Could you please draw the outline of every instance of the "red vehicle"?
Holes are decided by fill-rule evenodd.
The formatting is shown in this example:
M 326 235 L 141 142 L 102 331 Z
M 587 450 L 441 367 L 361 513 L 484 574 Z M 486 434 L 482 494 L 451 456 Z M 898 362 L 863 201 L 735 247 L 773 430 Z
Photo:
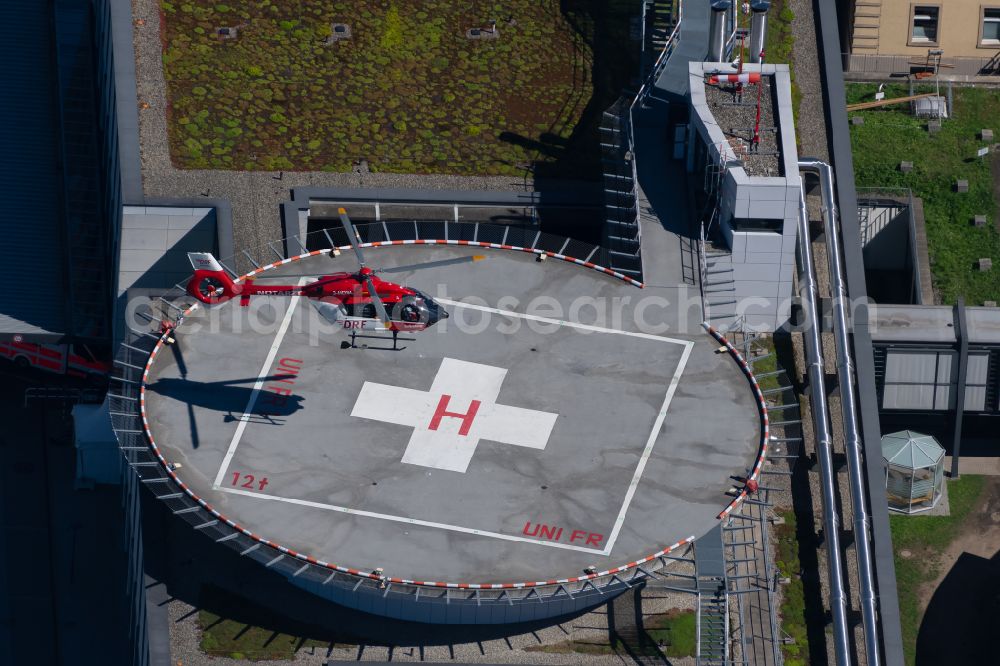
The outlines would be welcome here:
M 424 267 L 460 263 L 482 259 L 481 255 L 409 266 L 375 270 L 367 266 L 345 210 L 339 208 L 340 218 L 360 265 L 359 270 L 353 273 L 341 272 L 316 277 L 314 281 L 299 285 L 258 284 L 252 277 L 240 283 L 235 283 L 210 253 L 188 253 L 195 272 L 187 287 L 189 295 L 206 304 L 220 303 L 238 297 L 241 305 L 246 306 L 253 295 L 302 296 L 308 298 L 321 315 L 330 322 L 339 324 L 354 337 L 358 331 L 380 331 L 393 333 L 394 347 L 399 332 L 419 332 L 449 316 L 432 298 L 414 288 L 406 287 L 380 279 L 375 273 L 405 272 Z
M 23 368 L 33 367 L 54 373 L 80 377 L 108 375 L 111 368 L 110 364 L 100 360 L 84 345 L 50 344 L 40 344 L 21 341 L 20 336 L 15 336 L 11 341 L 0 341 L 0 357 L 10 360 L 18 367 Z

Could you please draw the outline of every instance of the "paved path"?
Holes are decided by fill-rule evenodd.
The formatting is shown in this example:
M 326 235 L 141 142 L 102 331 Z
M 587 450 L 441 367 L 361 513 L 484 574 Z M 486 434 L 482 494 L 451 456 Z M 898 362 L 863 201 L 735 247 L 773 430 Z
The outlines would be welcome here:
M 825 115 L 823 109 L 823 92 L 818 55 L 818 42 L 812 4 L 812 0 L 784 0 L 796 16 L 792 23 L 792 30 L 795 37 L 792 52 L 792 68 L 796 83 L 801 93 L 796 122 L 801 156 L 815 157 L 825 161 L 829 160 Z
M 993 476 L 1000 476 L 1000 457 L 976 457 L 965 455 L 959 460 L 959 475 L 967 474 Z M 944 462 L 944 470 L 951 470 L 952 456 L 946 456 Z

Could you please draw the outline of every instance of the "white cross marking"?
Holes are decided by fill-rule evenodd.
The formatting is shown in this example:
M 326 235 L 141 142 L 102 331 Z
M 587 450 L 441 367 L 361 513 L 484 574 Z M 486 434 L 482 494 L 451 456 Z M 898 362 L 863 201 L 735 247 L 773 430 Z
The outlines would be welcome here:
M 445 358 L 428 392 L 366 381 L 351 412 L 352 416 L 386 422 L 415 428 L 401 460 L 405 463 L 465 473 L 480 439 L 541 450 L 546 446 L 558 414 L 495 404 L 507 370 L 503 368 Z

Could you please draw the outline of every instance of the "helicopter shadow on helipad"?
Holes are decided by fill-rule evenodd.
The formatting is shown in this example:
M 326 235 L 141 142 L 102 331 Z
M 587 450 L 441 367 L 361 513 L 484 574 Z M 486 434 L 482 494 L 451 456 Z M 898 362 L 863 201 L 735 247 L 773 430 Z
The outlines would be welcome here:
M 238 419 L 242 415 L 264 419 L 268 417 L 287 417 L 304 408 L 305 397 L 295 394 L 284 396 L 285 400 L 275 403 L 268 402 L 258 399 L 260 393 L 254 389 L 254 384 L 258 381 L 257 377 L 243 378 L 210 382 L 202 382 L 182 378 L 162 377 L 147 386 L 147 390 L 166 397 L 186 402 L 202 409 L 224 412 L 224 420 Z M 274 374 L 261 378 L 267 381 L 280 381 L 288 375 Z

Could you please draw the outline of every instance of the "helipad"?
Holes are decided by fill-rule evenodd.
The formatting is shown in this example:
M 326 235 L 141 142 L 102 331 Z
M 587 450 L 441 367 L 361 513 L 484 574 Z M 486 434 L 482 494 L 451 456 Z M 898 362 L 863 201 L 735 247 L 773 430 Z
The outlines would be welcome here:
M 365 339 L 350 348 L 347 335 L 321 320 L 305 298 L 256 297 L 247 308 L 236 302 L 193 310 L 175 332 L 176 345 L 161 346 L 151 361 L 146 379 L 144 408 L 150 437 L 189 491 L 255 535 L 316 560 L 406 580 L 486 583 L 549 580 L 627 564 L 683 539 L 705 533 L 732 499 L 724 493 L 758 458 L 762 430 L 757 395 L 735 359 L 706 333 L 663 330 L 662 305 L 648 302 L 648 291 L 588 268 L 552 258 L 539 263 L 531 253 L 439 245 L 366 249 L 370 265 L 392 267 L 485 253 L 486 261 L 431 267 L 386 278 L 416 287 L 437 299 L 452 316 L 391 351 L 391 341 Z M 292 279 L 356 268 L 352 254 L 311 256 L 264 271 L 256 279 Z

